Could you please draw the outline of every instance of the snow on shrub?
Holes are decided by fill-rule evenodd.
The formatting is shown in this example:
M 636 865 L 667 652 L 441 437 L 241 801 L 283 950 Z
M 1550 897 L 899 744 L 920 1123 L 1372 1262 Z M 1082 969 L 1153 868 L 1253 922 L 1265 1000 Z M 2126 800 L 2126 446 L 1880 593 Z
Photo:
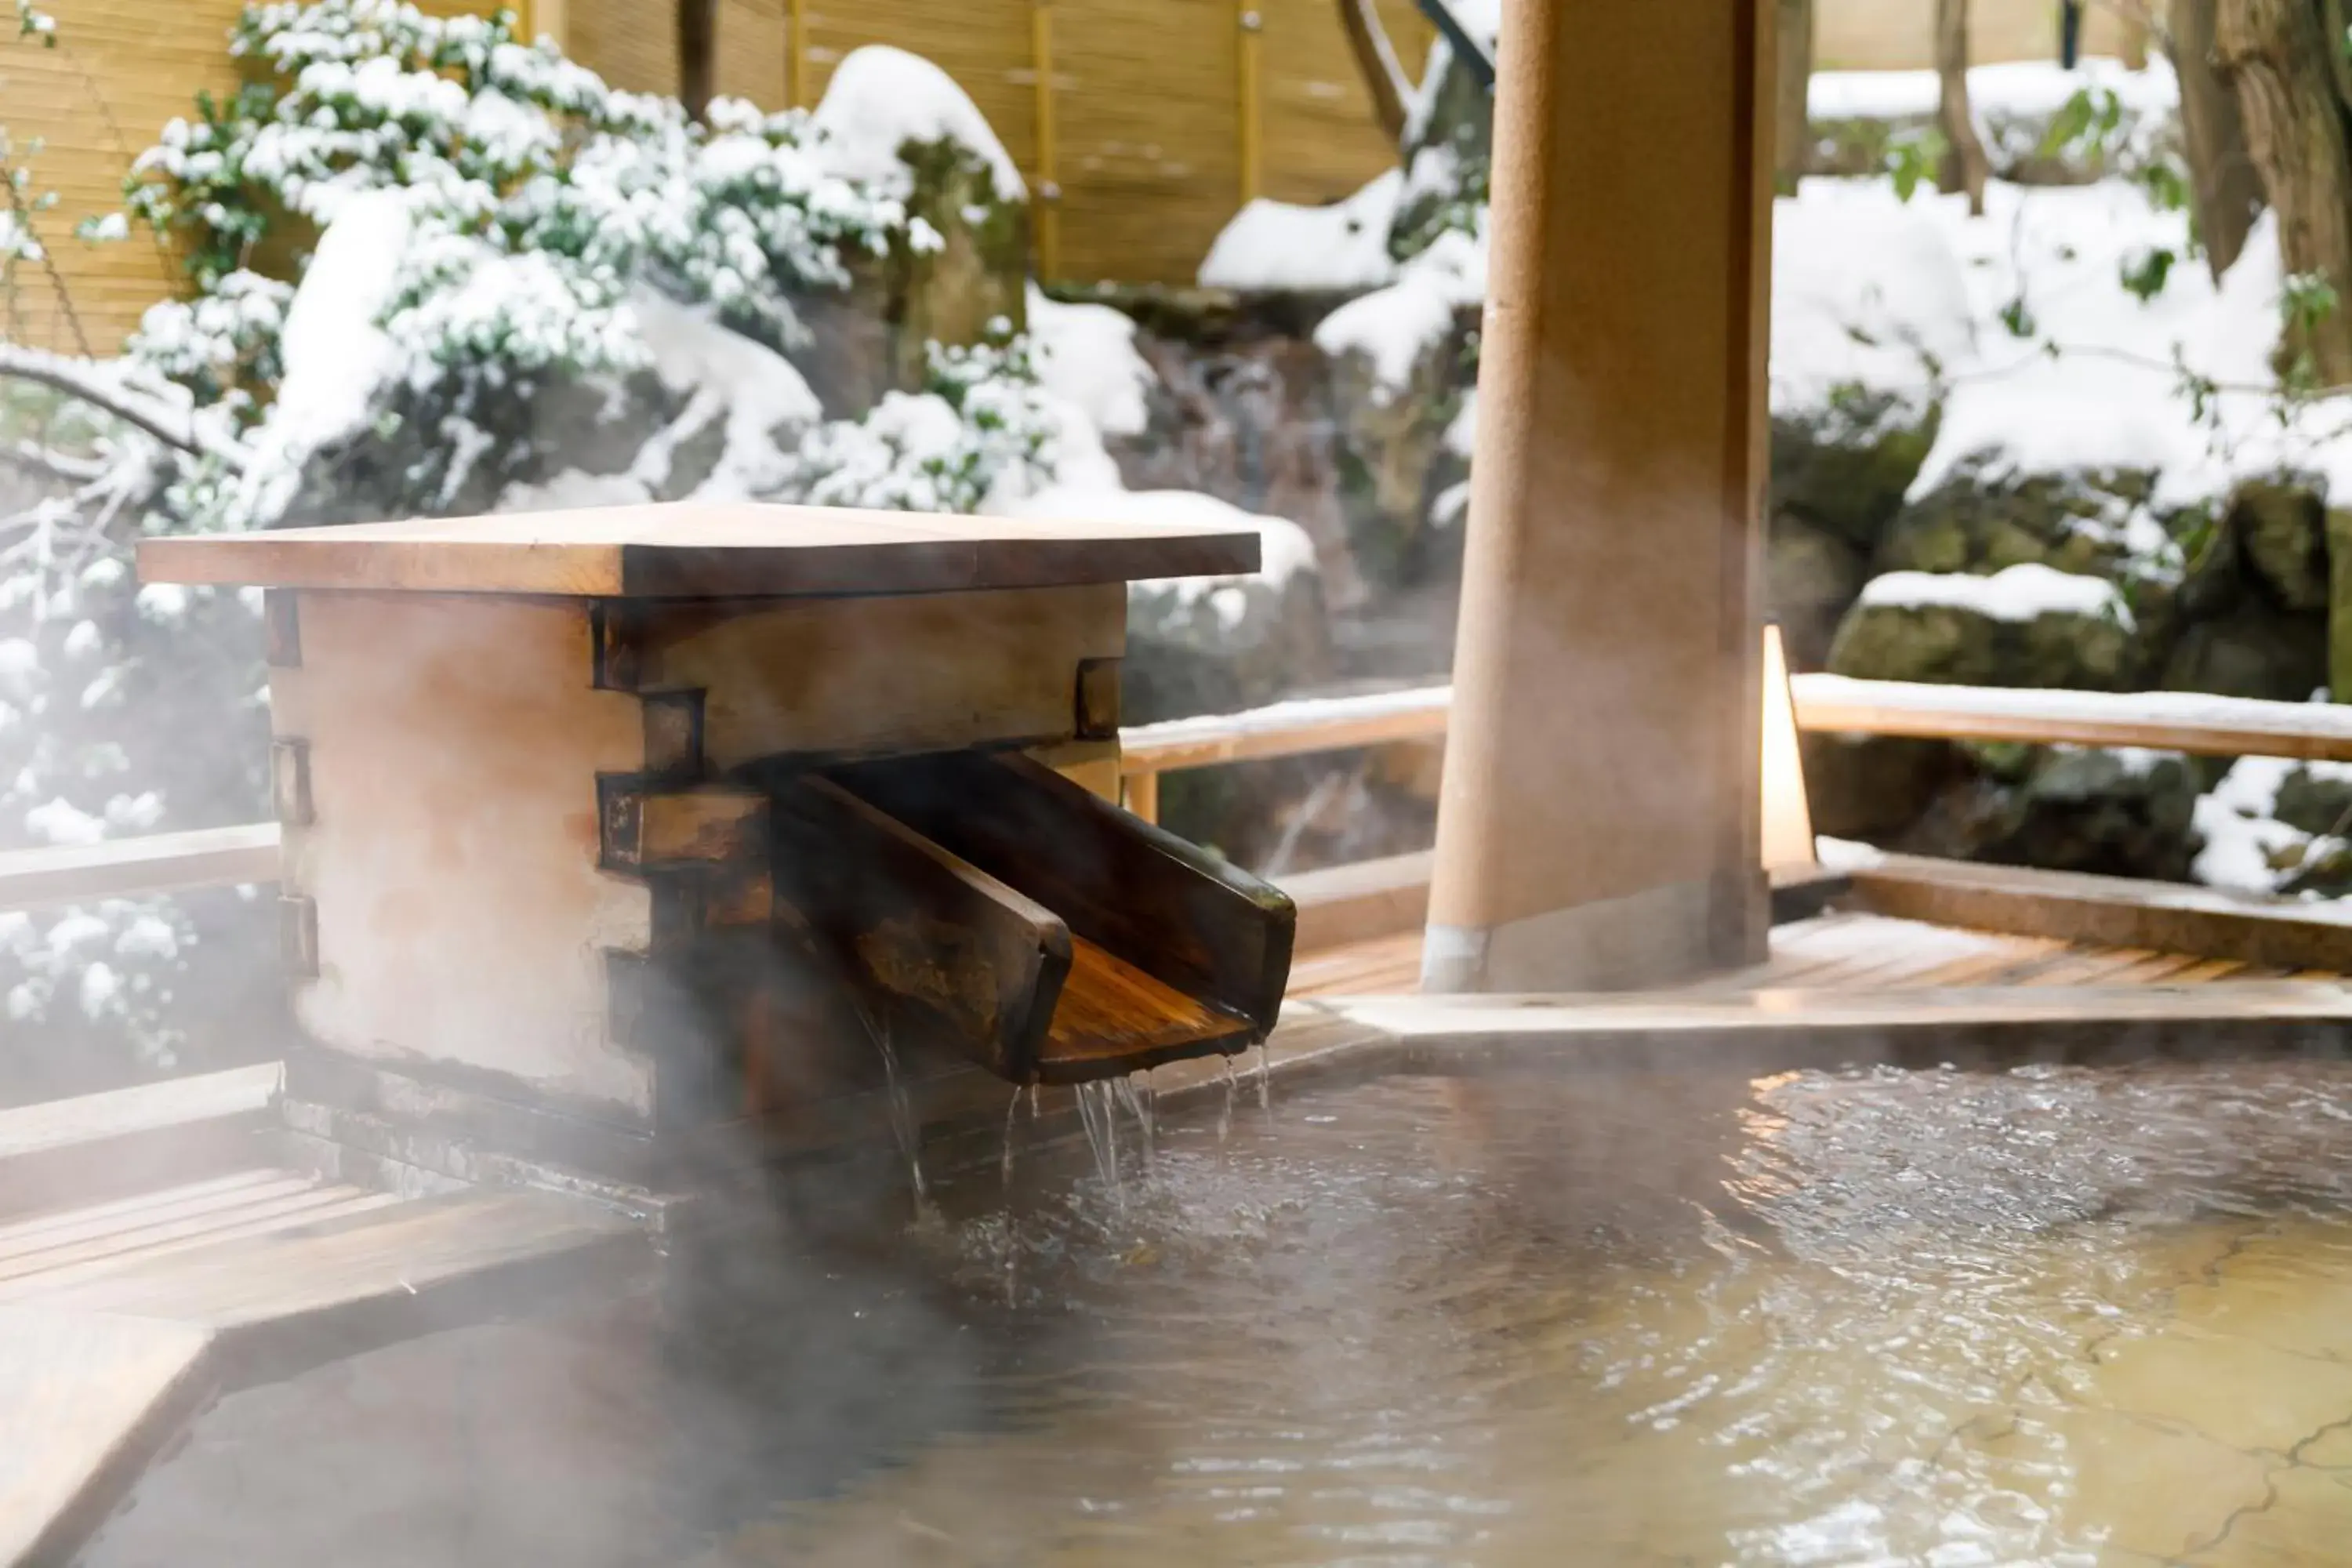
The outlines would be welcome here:
M 881 252 L 907 226 L 902 176 L 851 180 L 834 171 L 805 112 L 768 115 L 738 100 L 714 102 L 706 127 L 691 123 L 675 100 L 618 91 L 545 43 L 520 42 L 511 13 L 436 18 L 400 0 L 320 0 L 248 6 L 231 33 L 231 51 L 268 68 L 226 101 L 200 94 L 194 119 L 174 121 L 134 165 L 129 210 L 182 247 L 197 295 L 152 309 L 132 353 L 207 399 L 243 394 L 257 417 L 278 367 L 274 346 L 288 294 L 254 270 L 258 256 L 301 265 L 317 236 L 359 194 L 395 187 L 407 193 L 414 236 L 396 291 L 394 337 L 413 346 L 418 378 L 632 368 L 643 355 L 622 301 L 635 281 L 718 309 L 726 322 L 783 347 L 798 340 L 793 295 L 847 282 L 844 251 Z
M 809 504 L 928 511 L 972 512 L 1034 488 L 1056 472 L 1065 416 L 1041 386 L 1029 343 L 1000 319 L 989 342 L 966 348 L 930 347 L 929 384 L 921 394 L 888 393 L 863 420 L 835 422 L 810 433 L 786 481 L 786 492 Z

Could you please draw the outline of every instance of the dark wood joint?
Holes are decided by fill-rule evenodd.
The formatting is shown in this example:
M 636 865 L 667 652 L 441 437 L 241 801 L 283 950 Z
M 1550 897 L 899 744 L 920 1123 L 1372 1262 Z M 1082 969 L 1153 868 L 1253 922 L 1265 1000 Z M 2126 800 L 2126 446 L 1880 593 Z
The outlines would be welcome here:
M 753 870 L 763 867 L 768 841 L 769 796 L 762 790 L 730 785 L 695 784 L 679 786 L 639 773 L 598 775 L 600 863 L 605 869 L 641 875 Z
M 266 665 L 278 668 L 295 668 L 301 665 L 301 654 L 297 593 L 292 589 L 278 588 L 264 591 L 264 632 Z
M 645 739 L 646 773 L 653 778 L 688 784 L 704 776 L 704 694 L 699 689 L 650 693 L 642 697 Z
M 311 898 L 282 895 L 279 900 L 280 956 L 287 973 L 297 979 L 317 978 L 320 971 L 317 907 Z
M 276 738 L 270 743 L 270 783 L 274 814 L 282 826 L 308 826 L 316 821 L 311 790 L 309 742 L 297 738 Z
M 625 601 L 600 600 L 592 606 L 590 616 L 592 641 L 592 686 L 597 690 L 636 692 L 642 678 L 645 616 L 640 608 Z
M 1121 660 L 1113 657 L 1084 659 L 1078 666 L 1076 686 L 1075 735 L 1080 740 L 1100 740 L 1116 738 L 1120 725 Z

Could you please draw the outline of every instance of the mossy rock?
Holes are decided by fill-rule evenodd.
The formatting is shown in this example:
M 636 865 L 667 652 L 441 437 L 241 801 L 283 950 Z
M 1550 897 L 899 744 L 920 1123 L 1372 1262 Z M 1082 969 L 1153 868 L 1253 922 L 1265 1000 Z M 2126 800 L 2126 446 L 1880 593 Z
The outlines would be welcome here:
M 2002 470 L 1998 457 L 1988 453 L 1965 463 L 1931 491 L 1903 509 L 1886 533 L 1875 564 L 1882 570 L 1990 574 L 2019 563 L 2040 563 L 2068 573 L 2122 581 L 2150 563 L 2137 561 L 2130 542 L 2134 514 L 2150 503 L 2156 479 L 2150 471 L 2075 469 L 2027 475 Z
M 889 390 L 918 391 L 928 382 L 928 344 L 967 345 L 1025 327 L 1030 237 L 1027 203 L 1001 195 L 989 160 L 952 139 L 905 144 L 898 151 L 913 181 L 906 205 L 909 221 L 885 255 L 845 254 L 849 287 L 814 292 L 793 301 L 805 335 L 800 342 L 782 345 L 832 418 L 859 418 Z M 915 243 L 917 233 L 937 236 L 937 245 Z
M 1426 345 L 1402 387 L 1383 386 L 1368 355 L 1352 349 L 1331 359 L 1325 390 L 1335 436 L 1341 508 L 1354 568 L 1376 589 L 1400 589 L 1425 580 L 1438 564 L 1432 552 L 1458 553 L 1463 529 L 1433 527 L 1431 510 L 1442 490 L 1464 474 L 1463 462 L 1446 448 L 1445 437 L 1476 374 L 1469 347 L 1474 317 L 1460 311 L 1452 328 Z
M 1896 514 L 1935 442 L 1940 418 L 1939 405 L 1917 404 L 1890 394 L 1850 387 L 1814 410 L 1775 410 L 1770 426 L 1770 497 L 1774 512 L 1803 518 L 1862 549 L 1872 550 Z
M 982 342 L 1003 326 L 1024 330 L 1030 242 L 1028 204 L 1001 195 L 990 161 L 956 140 L 902 145 L 898 154 L 914 176 L 907 205 L 910 228 L 926 224 L 941 240 L 936 247 L 922 247 L 903 237 L 893 247 L 895 363 L 901 388 L 913 390 L 926 380 L 928 343 L 963 345 Z
M 1129 586 L 1128 647 L 1121 669 L 1123 721 L 1132 724 L 1261 707 L 1333 676 L 1335 651 L 1319 577 L 1313 570 L 1297 570 L 1277 584 L 1257 575 L 1137 583 Z
M 1847 613 L 1830 651 L 1829 667 L 1835 673 L 1864 679 L 1968 685 L 2116 690 L 2133 686 L 2144 662 L 2131 627 L 2103 616 L 2053 612 L 2021 621 L 2001 620 L 1961 606 L 1872 605 L 1864 602 Z
M 1943 790 L 1965 773 L 1965 764 L 1956 747 L 1943 741 L 1808 733 L 1801 738 L 1802 764 L 1815 830 L 1826 837 L 1879 842 L 1895 838 L 1911 826 Z
M 2325 480 L 2313 476 L 2244 482 L 2231 495 L 2223 523 L 2236 537 L 2246 568 L 2278 604 L 2290 611 L 2326 611 L 2330 598 L 2329 540 Z
M 2325 527 L 2330 563 L 2330 599 L 2327 617 L 2329 686 L 2339 700 L 2352 698 L 2352 510 L 2334 509 L 2326 513 Z
M 1775 516 L 1767 538 L 1765 564 L 1768 612 L 1782 626 L 1789 657 L 1795 668 L 1809 670 L 1825 668 L 1837 627 L 1859 595 L 1870 574 L 1864 553 L 1839 534 L 1793 513 Z
M 2306 768 L 2296 768 L 2283 779 L 2276 792 L 2272 815 L 2281 821 L 2308 835 L 2352 837 L 2352 779 L 2317 773 Z
M 2201 780 L 2188 760 L 2175 755 L 2060 747 L 2037 749 L 2021 782 L 1994 785 L 1976 820 L 1980 833 L 1974 843 L 1946 847 L 1969 858 L 2065 870 L 2189 881 L 2196 842 L 2190 828 Z
M 2160 682 L 2164 689 L 2301 702 L 2328 680 L 2328 626 L 2323 616 L 2294 615 L 2249 606 L 2225 618 L 2190 622 L 2180 630 L 2163 665 Z

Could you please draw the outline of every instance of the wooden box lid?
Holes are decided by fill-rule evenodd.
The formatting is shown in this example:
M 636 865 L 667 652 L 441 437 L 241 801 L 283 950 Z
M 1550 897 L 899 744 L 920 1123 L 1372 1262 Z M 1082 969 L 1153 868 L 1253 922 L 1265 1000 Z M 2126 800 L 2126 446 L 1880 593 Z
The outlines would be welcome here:
M 142 581 L 287 588 L 498 594 L 607 598 L 688 598 L 900 594 L 1070 585 L 1255 571 L 1261 562 L 1255 531 L 1157 524 L 1095 524 L 744 503 L 648 505 L 146 540 L 137 547 Z

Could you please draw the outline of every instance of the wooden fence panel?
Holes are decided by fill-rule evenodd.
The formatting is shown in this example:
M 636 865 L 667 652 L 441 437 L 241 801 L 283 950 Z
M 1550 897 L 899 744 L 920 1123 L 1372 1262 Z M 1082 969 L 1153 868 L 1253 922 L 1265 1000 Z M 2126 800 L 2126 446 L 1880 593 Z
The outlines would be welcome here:
M 1815 65 L 1819 69 L 1932 69 L 1934 0 L 1816 0 Z M 2058 51 L 2058 6 L 2054 0 L 1970 0 L 1971 60 L 1979 64 L 2027 60 L 2055 60 Z M 2094 4 L 2085 8 L 2083 45 L 2084 54 L 2130 57 L 2146 47 L 2145 37 L 2114 6 Z
M 1354 192 L 1393 163 L 1397 152 L 1375 121 L 1372 105 L 1339 23 L 1335 0 L 1259 0 L 1265 17 L 1265 197 L 1303 204 L 1328 204 Z M 1409 79 L 1418 81 L 1433 33 L 1410 0 L 1381 0 L 1378 11 Z
M 770 110 L 787 107 L 791 101 L 787 62 L 792 43 L 789 34 L 786 0 L 722 0 L 718 8 L 714 69 L 715 89 L 720 95 L 745 98 Z
M 241 7 L 237 0 L 75 0 L 47 7 L 58 17 L 59 47 L 47 49 L 14 37 L 0 41 L 0 112 L 18 161 L 30 163 L 36 189 L 57 192 L 59 205 L 37 221 L 80 328 L 78 334 L 47 268 L 35 263 L 20 263 L 16 271 L 14 310 L 0 316 L 0 336 L 65 352 L 116 353 L 146 308 L 173 291 L 182 281 L 178 263 L 152 237 L 136 231 L 125 241 L 91 245 L 73 237 L 79 220 L 121 209 L 122 182 L 135 154 L 153 143 L 169 120 L 193 116 L 199 89 L 225 97 L 236 91 L 240 76 L 226 42 Z M 431 14 L 452 15 L 488 7 L 456 0 L 421 0 Z

